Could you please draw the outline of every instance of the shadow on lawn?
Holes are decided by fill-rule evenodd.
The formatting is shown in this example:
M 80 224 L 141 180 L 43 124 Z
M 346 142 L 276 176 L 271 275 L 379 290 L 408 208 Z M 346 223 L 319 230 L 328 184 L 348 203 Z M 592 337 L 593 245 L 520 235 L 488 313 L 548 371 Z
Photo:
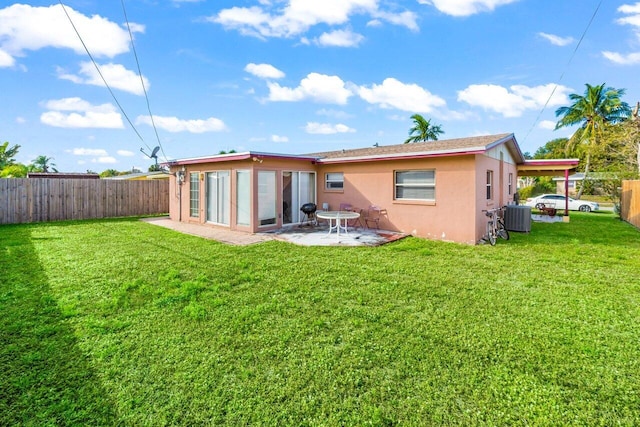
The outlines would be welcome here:
M 73 331 L 64 321 L 64 317 L 50 293 L 46 277 L 31 243 L 30 227 L 21 226 L 0 226 L 0 269 L 2 276 L 0 283 L 0 365 L 2 369 L 0 380 L 0 425 L 112 425 L 118 423 L 111 403 L 108 399 L 86 357 L 78 346 Z

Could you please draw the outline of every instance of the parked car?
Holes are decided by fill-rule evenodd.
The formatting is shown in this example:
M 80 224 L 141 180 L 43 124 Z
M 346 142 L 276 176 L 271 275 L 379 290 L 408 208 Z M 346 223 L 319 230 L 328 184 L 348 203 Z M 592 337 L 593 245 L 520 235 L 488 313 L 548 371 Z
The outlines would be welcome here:
M 543 207 L 559 209 L 565 209 L 565 195 L 549 194 L 544 194 L 536 197 L 528 198 L 527 199 L 524 205 L 537 208 Z M 583 200 L 577 200 L 570 197 L 568 198 L 569 204 L 569 210 L 588 212 L 599 210 L 599 204 L 595 202 Z

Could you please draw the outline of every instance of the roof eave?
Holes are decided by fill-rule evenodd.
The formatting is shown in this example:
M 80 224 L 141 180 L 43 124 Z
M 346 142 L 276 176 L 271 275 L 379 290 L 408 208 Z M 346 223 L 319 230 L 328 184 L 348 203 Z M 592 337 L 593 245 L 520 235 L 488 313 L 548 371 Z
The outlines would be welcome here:
M 334 158 L 322 159 L 323 158 L 318 159 L 317 163 L 322 164 L 348 163 L 359 162 L 367 162 L 389 160 L 398 160 L 417 159 L 433 157 L 472 155 L 481 154 L 486 151 L 484 147 L 471 147 L 473 148 L 468 148 L 452 150 L 445 150 L 422 152 L 399 154 L 397 153 L 385 155 L 380 155 L 358 156 Z

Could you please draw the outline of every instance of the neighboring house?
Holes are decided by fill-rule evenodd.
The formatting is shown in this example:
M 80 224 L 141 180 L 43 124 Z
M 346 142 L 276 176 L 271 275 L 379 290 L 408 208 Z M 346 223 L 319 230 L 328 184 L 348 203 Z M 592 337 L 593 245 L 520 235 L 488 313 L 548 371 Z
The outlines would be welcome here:
M 487 219 L 482 210 L 500 207 L 513 201 L 519 164 L 526 162 L 513 134 L 495 135 L 334 151 L 302 155 L 249 152 L 174 160 L 166 163 L 170 168 L 170 215 L 173 220 L 214 226 L 254 233 L 272 230 L 300 223 L 304 217 L 299 208 L 308 201 L 336 211 L 343 202 L 365 210 L 371 205 L 381 206 L 385 213 L 379 224 L 381 229 L 403 232 L 425 238 L 474 244 L 480 240 L 485 232 Z
M 590 172 L 587 181 L 593 181 L 593 190 L 595 190 L 595 194 L 600 194 L 602 189 L 601 186 L 601 182 L 617 178 L 614 174 L 598 172 Z M 585 173 L 575 173 L 568 176 L 568 189 L 569 195 L 575 195 L 577 193 L 585 178 Z M 556 194 L 564 194 L 565 190 L 565 177 L 555 177 L 552 179 L 556 184 Z
M 38 178 L 61 179 L 100 179 L 99 175 L 95 173 L 72 173 L 50 172 L 30 172 L 27 174 L 27 178 Z
M 138 180 L 161 179 L 169 179 L 169 173 L 165 171 L 154 171 L 152 172 L 141 172 L 131 173 L 123 175 L 119 175 L 111 177 L 103 178 L 105 179 L 120 180 Z

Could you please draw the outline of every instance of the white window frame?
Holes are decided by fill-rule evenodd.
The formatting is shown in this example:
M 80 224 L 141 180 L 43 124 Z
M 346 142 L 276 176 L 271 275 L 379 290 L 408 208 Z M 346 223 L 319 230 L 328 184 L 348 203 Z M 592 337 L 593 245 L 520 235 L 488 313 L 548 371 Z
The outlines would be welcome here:
M 513 193 L 513 173 L 509 173 L 508 176 L 508 195 L 512 195 Z
M 410 200 L 427 201 L 431 202 L 436 200 L 436 173 L 435 169 L 415 169 L 413 170 L 400 170 L 394 171 L 394 200 Z M 413 198 L 399 197 L 399 190 L 402 188 L 418 188 L 433 189 L 433 198 Z M 427 172 L 432 173 L 433 177 L 423 182 L 407 183 L 398 183 L 398 175 L 405 173 L 414 173 L 416 172 Z
M 344 189 L 344 172 L 326 172 L 325 175 L 325 189 L 328 190 L 339 191 Z
M 189 192 L 190 198 L 189 211 L 190 209 L 189 216 L 192 218 L 199 218 L 200 214 L 200 172 L 190 172 L 189 177 Z
M 486 173 L 486 200 L 493 200 L 494 193 L 493 184 L 494 179 L 493 178 L 493 170 L 487 170 Z

